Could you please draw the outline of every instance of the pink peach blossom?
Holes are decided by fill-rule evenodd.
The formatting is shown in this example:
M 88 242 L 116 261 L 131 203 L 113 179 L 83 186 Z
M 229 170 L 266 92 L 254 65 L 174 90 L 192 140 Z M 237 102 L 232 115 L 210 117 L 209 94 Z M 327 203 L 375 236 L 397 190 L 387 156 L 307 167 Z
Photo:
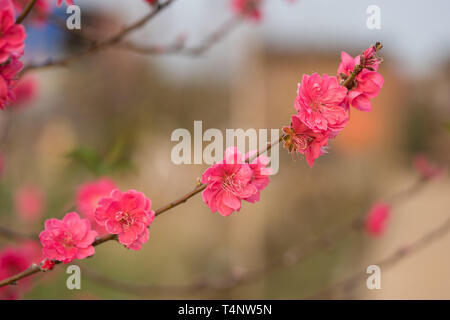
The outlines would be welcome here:
M 349 91 L 346 104 L 362 111 L 370 111 L 372 107 L 370 99 L 375 98 L 379 93 L 384 83 L 384 78 L 376 71 L 378 68 L 379 60 L 374 57 L 375 51 L 374 46 L 364 51 L 362 56 L 365 63 L 365 67 L 355 78 L 356 85 L 353 89 Z M 358 56 L 354 58 L 345 52 L 341 52 L 341 62 L 338 68 L 338 74 L 341 75 L 349 76 L 356 65 L 360 64 L 361 56 Z M 372 70 L 366 69 L 366 68 L 370 68 Z
M 330 135 L 330 131 L 319 132 L 315 132 L 302 122 L 301 118 L 297 114 L 292 117 L 292 126 L 283 128 L 285 134 L 284 143 L 285 148 L 289 150 L 289 152 L 294 152 L 298 154 L 305 155 L 307 163 L 311 167 L 313 167 L 315 159 L 325 153 L 325 147 L 327 146 Z
M 366 218 L 366 222 L 365 226 L 367 234 L 374 236 L 379 236 L 383 234 L 386 228 L 386 224 L 388 217 L 389 219 L 391 209 L 389 204 L 380 202 L 373 205 L 368 214 Z
M 14 86 L 17 82 L 16 78 L 18 73 L 22 68 L 23 64 L 15 58 L 11 58 L 10 61 L 0 65 L 0 110 L 3 110 L 8 103 L 15 100 L 14 90 Z
M 241 207 L 241 200 L 249 199 L 254 202 L 257 198 L 258 188 L 253 182 L 254 173 L 250 165 L 245 162 L 240 152 L 234 147 L 229 147 L 225 152 L 225 157 L 223 161 L 213 165 L 206 170 L 202 175 L 201 182 L 208 185 L 202 194 L 202 199 L 209 207 L 212 212 L 218 211 L 222 216 L 228 216 L 235 211 L 239 211 Z M 261 185 L 263 187 L 264 181 Z
M 16 246 L 6 246 L 0 250 L 0 280 L 10 277 L 25 270 L 33 264 L 39 261 L 40 257 L 40 249 L 38 244 L 33 241 L 28 241 Z M 25 278 L 21 280 L 20 286 L 7 286 L 0 288 L 0 300 L 14 300 L 18 299 L 31 288 L 31 278 Z
M 111 179 L 107 178 L 100 178 L 100 179 L 83 184 L 78 188 L 76 199 L 77 205 L 79 211 L 83 216 L 87 218 L 93 223 L 94 229 L 98 231 L 100 235 L 108 234 L 106 230 L 103 226 L 96 223 L 95 218 L 95 210 L 98 206 L 100 199 L 104 198 L 109 196 L 114 189 L 116 189 L 116 184 Z
M 110 196 L 101 199 L 98 206 L 95 211 L 95 218 L 98 224 L 105 227 L 108 232 L 112 234 L 118 234 L 119 242 L 123 244 L 128 248 L 134 250 L 139 250 L 144 243 L 148 241 L 149 235 L 148 228 L 155 218 L 155 212 L 151 210 L 151 200 L 142 193 L 134 190 L 130 190 L 124 193 L 117 189 L 111 192 Z
M 27 222 L 33 222 L 41 218 L 44 210 L 46 201 L 44 192 L 41 189 L 34 186 L 26 186 L 21 188 L 15 193 L 14 198 L 15 208 L 21 219 Z
M 314 131 L 319 132 L 331 130 L 337 132 L 343 129 L 347 123 L 348 117 L 346 110 L 342 105 L 347 93 L 347 88 L 339 85 L 336 77 L 331 77 L 324 73 L 322 77 L 318 74 L 314 72 L 311 76 L 304 74 L 301 83 L 298 87 L 298 94 L 295 101 L 295 107 L 298 112 L 298 116 L 305 125 Z
M 45 230 L 42 231 L 39 236 L 41 243 L 43 247 L 42 252 L 47 259 L 61 261 L 64 263 L 68 263 L 76 259 L 83 259 L 94 254 L 95 250 L 92 245 L 97 235 L 97 231 L 91 230 L 91 226 L 89 220 L 80 218 L 76 212 L 70 212 L 61 220 L 53 218 L 45 221 Z
M 16 58 L 20 57 L 23 53 L 24 49 L 24 43 L 26 36 L 25 28 L 20 24 L 16 24 L 15 21 L 14 7 L 11 0 L 0 0 L 0 64 L 5 62 L 12 57 Z
M 261 5 L 262 1 L 260 0 L 232 0 L 231 3 L 231 7 L 233 11 L 237 14 L 254 21 L 260 21 L 262 18 Z

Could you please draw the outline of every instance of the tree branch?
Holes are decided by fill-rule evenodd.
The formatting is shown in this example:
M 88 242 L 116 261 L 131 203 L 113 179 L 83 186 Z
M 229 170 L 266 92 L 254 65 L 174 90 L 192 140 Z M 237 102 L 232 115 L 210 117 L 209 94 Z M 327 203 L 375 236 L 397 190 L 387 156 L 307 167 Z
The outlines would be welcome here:
M 163 3 L 159 3 L 153 7 L 152 11 L 140 19 L 133 23 L 129 25 L 124 27 L 118 32 L 114 35 L 110 37 L 105 40 L 97 42 L 93 42 L 86 50 L 80 53 L 76 54 L 57 60 L 50 60 L 42 64 L 34 65 L 29 65 L 24 68 L 22 72 L 22 75 L 29 71 L 39 69 L 61 66 L 66 66 L 72 62 L 80 58 L 94 53 L 102 50 L 119 42 L 130 33 L 135 30 L 143 26 L 152 19 L 174 2 L 176 0 L 168 0 Z
M 246 273 L 234 273 L 215 281 L 209 281 L 205 279 L 201 279 L 185 285 L 146 285 L 129 283 L 102 275 L 94 271 L 84 268 L 83 269 L 84 274 L 92 281 L 101 285 L 135 295 L 156 294 L 164 295 L 183 294 L 195 294 L 206 291 L 219 291 L 230 290 L 242 285 L 246 285 L 259 281 L 268 275 L 278 270 L 291 267 L 304 261 L 316 253 L 330 248 L 354 231 L 362 232 L 364 228 L 363 222 L 366 216 L 366 212 L 361 213 L 348 224 L 336 228 L 322 235 L 316 237 L 299 245 L 289 248 L 279 257 L 269 262 L 266 266 Z M 387 198 L 398 199 L 394 204 L 398 206 L 412 198 L 418 192 L 422 189 L 429 180 L 424 180 L 420 179 L 410 186 L 392 195 Z
M 18 17 L 16 20 L 16 24 L 21 24 L 32 10 L 34 6 L 37 1 L 38 0 L 30 0 L 30 1 L 27 5 L 23 11 Z
M 163 213 L 178 206 L 179 205 L 186 202 L 188 200 L 205 189 L 207 185 L 203 184 L 198 184 L 196 188 L 192 191 L 187 193 L 187 194 L 176 200 L 171 202 L 155 211 L 156 217 Z M 13 284 L 17 281 L 21 279 L 25 278 L 42 271 L 39 267 L 31 266 L 30 268 L 18 274 L 0 281 L 0 288 L 4 286 Z M 98 238 L 93 242 L 92 246 L 97 246 L 109 241 L 118 239 L 116 234 L 110 234 L 103 237 Z M 247 162 L 250 162 L 257 158 L 259 155 L 264 153 L 268 151 L 273 147 L 279 144 L 283 138 L 282 134 L 279 139 L 275 143 L 271 144 L 269 143 L 266 148 L 256 154 L 248 159 Z

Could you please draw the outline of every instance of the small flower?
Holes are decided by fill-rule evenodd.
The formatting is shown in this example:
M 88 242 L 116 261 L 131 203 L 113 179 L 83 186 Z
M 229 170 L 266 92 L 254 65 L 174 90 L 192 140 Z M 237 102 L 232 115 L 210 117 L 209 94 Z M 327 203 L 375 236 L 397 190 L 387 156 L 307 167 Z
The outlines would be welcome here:
M 319 132 L 331 130 L 337 132 L 343 129 L 347 122 L 348 118 L 346 110 L 342 105 L 347 93 L 347 88 L 339 85 L 336 77 L 331 77 L 324 73 L 322 77 L 315 72 L 312 76 L 304 74 L 302 80 L 298 87 L 298 94 L 295 101 L 295 107 L 298 111 L 298 115 L 304 124 L 314 131 Z
M 0 110 L 3 110 L 6 105 L 10 102 L 15 100 L 14 87 L 17 81 L 16 77 L 18 73 L 22 68 L 23 64 L 18 60 L 14 58 L 3 64 L 0 64 Z
M 145 0 L 146 2 L 152 5 L 154 5 L 158 3 L 158 0 Z
M 24 43 L 26 36 L 25 28 L 20 24 L 15 23 L 14 7 L 11 0 L 0 0 L 0 64 L 7 62 L 11 58 L 18 58 L 23 54 L 24 50 Z
M 292 125 L 289 127 L 284 127 L 283 131 L 285 134 L 284 139 L 284 146 L 289 152 L 304 155 L 309 166 L 313 167 L 315 159 L 325 153 L 325 147 L 327 146 L 330 136 L 330 132 L 325 131 L 323 132 L 315 132 L 302 122 L 302 121 L 298 115 L 294 115 L 292 118 Z
M 98 231 L 101 236 L 107 233 L 106 229 L 102 226 L 96 223 L 95 218 L 95 210 L 98 206 L 100 199 L 109 196 L 116 187 L 115 182 L 108 178 L 100 178 L 100 179 L 83 184 L 78 188 L 76 199 L 77 199 L 77 206 L 79 211 L 81 215 L 89 219 L 93 223 L 94 229 Z
M 231 3 L 232 10 L 237 14 L 254 21 L 259 21 L 262 19 L 261 4 L 262 0 L 232 0 Z
M 111 192 L 110 196 L 101 199 L 98 206 L 95 211 L 95 218 L 98 224 L 104 227 L 110 234 L 118 234 L 119 242 L 123 244 L 128 248 L 134 250 L 139 250 L 142 246 L 149 238 L 149 233 L 148 228 L 155 218 L 155 212 L 151 210 L 151 200 L 146 197 L 143 193 L 134 190 L 130 190 L 124 193 L 117 189 Z
M 223 161 L 213 165 L 206 170 L 202 175 L 201 182 L 208 185 L 202 194 L 202 199 L 209 207 L 212 212 L 218 211 L 222 216 L 228 216 L 235 211 L 240 211 L 241 205 L 241 200 L 247 200 L 254 203 L 259 197 L 258 182 L 254 183 L 254 172 L 250 166 L 244 160 L 240 152 L 234 147 L 229 147 L 225 152 L 225 157 Z M 254 169 L 257 169 L 258 164 L 256 161 Z M 262 161 L 259 165 L 265 167 Z M 261 183 L 262 188 L 265 182 Z
M 43 211 L 45 207 L 45 195 L 42 190 L 36 187 L 32 186 L 27 186 L 21 188 L 15 193 L 14 200 L 16 210 L 19 215 L 24 221 L 33 222 L 40 218 L 41 218 Z
M 90 221 L 86 219 L 81 219 L 77 213 L 72 212 L 67 214 L 66 214 L 63 220 L 55 219 L 56 218 L 46 220 L 45 225 L 45 230 L 40 233 L 39 237 L 43 247 L 42 252 L 45 257 L 52 260 L 62 261 L 64 263 L 68 263 L 76 259 L 83 259 L 94 254 L 95 250 L 92 244 L 97 236 L 97 232 L 91 229 Z
M 389 204 L 384 203 L 380 202 L 374 204 L 367 215 L 365 227 L 368 234 L 374 236 L 379 236 L 383 234 L 386 228 L 386 224 L 388 217 L 389 219 L 391 209 Z

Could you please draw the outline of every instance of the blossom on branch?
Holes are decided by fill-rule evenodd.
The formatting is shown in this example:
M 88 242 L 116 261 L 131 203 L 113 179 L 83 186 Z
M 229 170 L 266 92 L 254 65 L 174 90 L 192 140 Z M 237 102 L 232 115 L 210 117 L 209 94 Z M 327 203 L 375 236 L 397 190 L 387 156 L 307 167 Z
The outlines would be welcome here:
M 341 62 L 338 68 L 338 75 L 344 79 L 350 76 L 350 75 L 359 65 L 362 69 L 355 78 L 353 87 L 349 92 L 346 104 L 347 107 L 352 106 L 357 109 L 363 111 L 370 111 L 372 108 L 370 100 L 378 95 L 384 83 L 384 79 L 382 75 L 377 72 L 379 64 L 381 60 L 375 56 L 375 47 L 371 47 L 363 52 L 363 54 L 354 58 L 345 52 L 341 52 Z
M 111 192 L 110 196 L 101 199 L 98 206 L 95 211 L 95 218 L 98 224 L 104 227 L 109 233 L 118 235 L 118 240 L 128 248 L 134 250 L 140 250 L 143 244 L 149 240 L 149 233 L 148 228 L 155 218 L 155 212 L 151 210 L 151 200 L 142 193 L 134 190 L 130 190 L 124 193 L 116 189 Z
M 38 243 L 32 241 L 28 241 L 16 246 L 6 246 L 0 250 L 0 280 L 7 278 L 25 270 L 33 263 L 39 261 L 41 257 Z M 20 286 L 8 286 L 0 288 L 0 300 L 17 300 L 31 288 L 31 279 L 23 279 L 20 284 Z
M 290 151 L 288 152 L 304 155 L 309 166 L 313 167 L 315 159 L 325 153 L 325 148 L 328 143 L 330 131 L 316 132 L 303 123 L 298 115 L 294 115 L 292 118 L 292 126 L 283 128 L 284 135 L 284 147 Z
M 225 152 L 224 160 L 208 168 L 202 175 L 201 182 L 208 185 L 202 194 L 202 199 L 209 207 L 212 212 L 218 211 L 222 216 L 229 216 L 235 211 L 241 210 L 241 200 L 245 200 L 253 203 L 259 200 L 259 192 L 265 188 L 269 182 L 268 176 L 270 172 L 266 167 L 268 163 L 268 159 L 262 155 L 250 163 L 245 163 L 245 159 L 249 159 L 251 153 L 244 158 L 236 147 L 229 147 Z
M 86 219 L 81 219 L 77 213 L 72 212 L 65 215 L 65 217 L 61 220 L 53 218 L 45 221 L 45 230 L 42 231 L 39 236 L 41 243 L 43 247 L 42 251 L 44 256 L 49 259 L 60 261 L 67 264 L 75 259 L 83 259 L 94 254 L 95 250 L 92 244 L 97 236 L 97 232 L 91 229 L 90 221 Z
M 16 58 L 20 57 L 23 53 L 25 44 L 24 43 L 26 36 L 25 28 L 20 24 L 16 24 L 15 21 L 14 7 L 11 0 L 0 0 L 0 64 L 6 63 L 10 58 Z
M 297 109 L 299 118 L 310 128 L 316 132 L 320 132 L 330 130 L 337 132 L 343 129 L 347 122 L 348 118 L 346 110 L 342 105 L 347 93 L 347 88 L 339 85 L 336 77 L 325 75 L 321 76 L 315 72 L 313 75 L 303 75 L 302 81 L 298 87 L 298 94 L 295 103 L 295 108 Z
M 0 64 L 0 110 L 3 110 L 8 103 L 15 100 L 14 87 L 17 82 L 17 76 L 19 72 L 23 66 L 22 62 L 12 57 L 9 61 L 3 64 Z

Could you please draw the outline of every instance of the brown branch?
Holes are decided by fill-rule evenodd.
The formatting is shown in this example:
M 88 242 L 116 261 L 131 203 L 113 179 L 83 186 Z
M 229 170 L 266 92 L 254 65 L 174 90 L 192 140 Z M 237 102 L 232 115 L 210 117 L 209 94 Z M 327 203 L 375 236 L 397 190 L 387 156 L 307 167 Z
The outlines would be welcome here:
M 202 184 L 198 184 L 198 185 L 193 191 L 189 192 L 185 195 L 178 199 L 160 208 L 155 211 L 156 216 L 157 216 L 185 202 L 206 188 L 206 185 Z M 7 285 L 11 285 L 21 279 L 28 277 L 41 271 L 40 267 L 33 266 L 28 269 L 18 274 L 0 281 L 0 288 Z M 110 234 L 103 237 L 98 238 L 93 242 L 92 246 L 97 246 L 106 242 L 117 239 L 117 235 L 113 234 Z M 268 151 L 273 147 L 279 144 L 283 138 L 282 134 L 279 139 L 275 143 L 271 144 L 269 143 L 266 148 L 256 154 L 252 157 L 251 157 L 246 161 L 250 162 L 257 158 L 259 154 L 262 154 Z
M 0 226 L 0 236 L 2 236 L 8 239 L 25 240 L 29 239 L 34 240 L 39 240 L 38 236 L 34 234 L 28 234 L 19 232 L 2 226 Z
M 374 264 L 385 270 L 395 265 L 403 259 L 416 253 L 438 240 L 450 232 L 450 218 L 447 218 L 444 222 L 430 231 L 417 240 L 396 250 L 392 254 L 376 263 Z M 366 270 L 363 270 L 341 282 L 340 282 L 312 297 L 314 299 L 332 296 L 331 295 L 335 292 L 341 289 L 347 292 L 351 292 L 359 282 L 364 280 L 367 276 Z
M 110 37 L 105 40 L 97 42 L 93 42 L 86 50 L 76 54 L 57 60 L 50 60 L 42 64 L 34 65 L 29 65 L 24 68 L 21 75 L 31 70 L 41 69 L 60 66 L 67 66 L 72 62 L 80 58 L 94 53 L 116 44 L 133 31 L 143 26 L 152 19 L 174 2 L 176 0 L 168 0 L 163 3 L 159 3 L 153 7 L 153 9 L 146 15 L 140 19 L 133 23 L 129 25 L 124 27 L 118 32 L 114 35 Z
M 83 270 L 85 275 L 92 281 L 101 285 L 132 294 L 136 295 L 155 294 L 165 295 L 182 294 L 196 294 L 206 291 L 221 291 L 230 290 L 240 286 L 250 284 L 258 281 L 275 271 L 293 266 L 303 262 L 319 251 L 327 250 L 354 231 L 363 231 L 364 226 L 363 222 L 366 216 L 366 211 L 356 217 L 349 223 L 336 228 L 324 234 L 304 242 L 300 245 L 294 246 L 285 251 L 283 255 L 271 261 L 266 265 L 258 269 L 245 273 L 233 273 L 219 280 L 209 281 L 205 279 L 201 279 L 185 285 L 172 286 L 132 284 L 105 276 L 88 269 Z M 394 199 L 398 199 L 395 203 L 396 207 L 414 196 L 430 180 L 424 180 L 420 179 L 407 188 L 388 197 Z
M 116 48 L 133 52 L 138 54 L 147 55 L 176 54 L 190 56 L 200 56 L 231 33 L 235 28 L 239 26 L 242 20 L 239 16 L 233 16 L 227 20 L 205 38 L 202 43 L 194 47 L 186 47 L 184 41 L 179 39 L 166 46 L 157 45 L 147 46 L 141 46 L 128 42 L 121 42 L 113 47 Z
M 34 6 L 37 1 L 38 0 L 30 0 L 30 1 L 27 5 L 23 11 L 18 17 L 16 20 L 16 24 L 21 24 L 32 10 Z

